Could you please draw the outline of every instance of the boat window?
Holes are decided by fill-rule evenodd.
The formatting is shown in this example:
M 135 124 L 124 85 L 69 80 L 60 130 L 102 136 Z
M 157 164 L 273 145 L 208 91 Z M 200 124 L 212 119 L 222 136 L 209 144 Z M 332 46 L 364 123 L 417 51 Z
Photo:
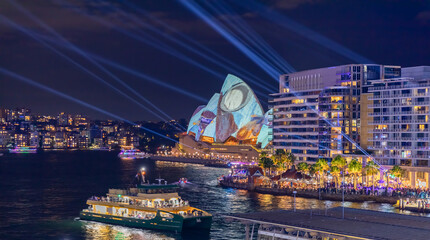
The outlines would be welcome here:
M 171 218 L 169 219 L 173 218 L 173 215 L 169 213 L 161 212 L 160 213 L 161 217 L 166 218 Z
M 107 209 L 106 206 L 95 205 L 95 212 L 103 214 L 105 214 Z

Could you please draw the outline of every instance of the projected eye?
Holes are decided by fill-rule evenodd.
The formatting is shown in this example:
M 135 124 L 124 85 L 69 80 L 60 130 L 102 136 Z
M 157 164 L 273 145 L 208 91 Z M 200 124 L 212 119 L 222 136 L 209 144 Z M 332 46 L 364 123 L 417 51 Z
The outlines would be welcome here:
M 225 111 L 230 112 L 236 111 L 244 107 L 249 100 L 250 98 L 250 89 L 244 84 L 240 84 L 230 89 L 225 95 L 222 100 L 221 109 Z

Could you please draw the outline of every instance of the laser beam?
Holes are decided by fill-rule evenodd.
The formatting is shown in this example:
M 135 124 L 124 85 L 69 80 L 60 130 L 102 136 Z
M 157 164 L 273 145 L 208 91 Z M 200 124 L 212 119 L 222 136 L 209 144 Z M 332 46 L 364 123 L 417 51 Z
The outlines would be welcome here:
M 114 86 L 100 77 L 84 67 L 80 64 L 66 55 L 49 45 L 47 43 L 40 39 L 34 34 L 30 31 L 20 26 L 11 20 L 2 15 L 0 15 L 0 19 L 4 22 L 20 31 L 25 34 L 29 36 L 44 46 L 63 58 L 94 78 L 103 83 L 112 89 L 116 92 L 125 97 L 139 106 L 158 117 L 162 119 L 163 118 L 156 113 L 139 102 L 132 98 L 127 94 L 118 89 Z
M 270 65 L 263 60 L 248 48 L 244 45 L 225 28 L 222 24 L 217 21 L 210 18 L 208 13 L 204 10 L 198 6 L 192 1 L 184 0 L 178 0 L 180 3 L 200 18 L 231 43 L 261 68 L 274 79 L 278 80 L 278 76 L 281 75 L 280 72 L 276 70 Z
M 162 43 L 156 39 L 155 39 L 148 35 L 144 37 L 134 34 L 129 31 L 119 27 L 113 24 L 98 17 L 92 16 L 83 11 L 79 10 L 74 6 L 62 0 L 56 0 L 60 2 L 67 6 L 74 11 L 80 14 L 84 15 L 92 20 L 123 34 L 140 42 L 142 42 L 161 51 L 178 58 L 183 60 L 188 63 L 193 65 L 213 75 L 218 79 L 223 79 L 224 75 L 211 69 L 181 53 L 167 45 Z
M 76 103 L 93 110 L 106 115 L 113 118 L 130 124 L 134 126 L 138 126 L 139 128 L 168 140 L 170 140 L 176 143 L 180 143 L 178 141 L 169 137 L 159 133 L 150 129 L 139 125 L 129 120 L 117 115 L 95 106 L 88 103 L 79 99 L 73 97 L 57 90 L 37 82 L 26 77 L 22 76 L 7 69 L 0 67 L 0 73 L 18 80 L 56 95 L 68 100 Z M 190 146 L 183 144 L 184 145 L 199 152 L 203 152 Z
M 137 17 L 120 10 L 112 9 L 117 11 L 140 26 L 144 27 L 156 33 L 166 39 L 188 50 L 212 63 L 221 67 L 229 71 L 238 76 L 242 75 L 242 71 L 235 70 L 238 66 L 229 61 L 210 50 L 209 50 L 211 54 L 215 54 L 215 58 L 210 56 L 189 44 L 166 33 L 149 24 L 142 21 Z M 257 86 L 269 92 L 273 91 L 273 88 L 270 88 L 263 84 L 255 78 L 250 75 L 246 71 L 246 79 L 253 83 Z M 198 44 L 194 41 L 191 42 L 195 45 Z M 216 58 L 221 58 L 223 59 L 220 61 Z M 202 46 L 199 44 L 200 48 Z M 208 51 L 208 49 L 205 50 Z
M 10 0 L 8 1 L 20 11 L 38 24 L 43 28 L 62 41 L 66 45 L 71 49 L 89 61 L 124 87 L 129 91 L 136 95 L 139 98 L 158 111 L 162 116 L 156 113 L 147 107 L 143 105 L 140 106 L 157 117 L 167 122 L 173 118 L 156 106 L 150 101 L 144 97 L 123 81 L 118 77 L 99 64 L 78 47 L 67 40 L 60 34 L 41 20 L 32 14 L 19 4 L 14 1 Z M 185 127 L 178 125 L 184 130 L 185 130 Z
M 249 46 L 254 45 L 260 52 L 264 56 L 270 60 L 272 64 L 277 66 L 284 72 L 295 72 L 296 70 L 287 62 L 258 34 L 248 25 L 230 8 L 224 4 L 220 1 L 205 1 L 206 5 L 210 7 L 214 11 L 221 15 L 227 14 L 234 17 L 228 19 L 232 21 L 224 21 L 232 28 L 241 35 L 243 39 L 248 40 Z
M 158 18 L 152 15 L 143 9 L 139 7 L 131 2 L 127 0 L 122 0 L 123 3 L 138 13 L 143 15 L 152 21 L 160 25 L 166 29 L 178 35 L 184 39 L 204 52 L 206 52 L 215 58 L 222 62 L 224 62 L 229 66 L 233 67 L 235 69 L 239 72 L 238 76 L 243 75 L 243 79 L 253 79 L 259 83 L 259 79 L 255 78 L 253 75 L 249 74 L 249 71 L 245 69 L 214 51 L 183 33 L 177 29 Z M 268 87 L 274 92 L 273 86 L 264 81 L 260 82 L 264 84 Z
M 279 13 L 272 9 L 270 9 L 259 2 L 250 0 L 251 1 L 232 1 L 235 3 L 249 10 L 254 11 L 258 11 L 259 15 L 275 23 L 284 28 L 294 32 L 299 35 L 313 42 L 337 53 L 338 54 L 356 62 L 357 63 L 374 63 L 373 61 L 357 53 L 356 53 L 342 45 L 298 23 L 284 15 Z

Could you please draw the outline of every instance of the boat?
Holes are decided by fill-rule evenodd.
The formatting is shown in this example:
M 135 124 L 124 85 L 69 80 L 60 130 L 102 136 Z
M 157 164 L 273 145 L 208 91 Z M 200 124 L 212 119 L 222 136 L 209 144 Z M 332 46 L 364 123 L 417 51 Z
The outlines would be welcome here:
M 167 184 L 166 180 L 162 185 L 163 179 L 159 179 L 158 184 L 153 184 L 145 183 L 145 173 L 142 169 L 136 176 L 138 184 L 134 187 L 126 189 L 110 189 L 105 197 L 92 197 L 87 200 L 88 208 L 80 211 L 80 219 L 130 227 L 160 230 L 180 232 L 184 230 L 201 230 L 208 231 L 212 223 L 212 215 L 202 210 L 189 206 L 188 201 L 182 200 L 177 191 L 179 187 L 175 184 Z
M 121 159 L 137 159 L 148 158 L 151 156 L 147 153 L 139 151 L 141 150 L 135 149 L 126 149 L 128 150 L 123 149 L 118 155 Z
M 37 152 L 37 148 L 31 147 L 16 147 L 12 149 L 9 149 L 9 152 L 12 153 L 35 153 Z
M 187 184 L 191 184 L 188 180 L 187 178 L 180 178 L 176 184 L 181 187 L 185 187 Z
M 394 206 L 394 207 L 399 209 L 402 210 L 409 210 L 407 211 L 417 212 L 430 213 L 430 196 L 429 196 L 423 192 L 422 193 L 415 197 L 402 198 L 398 200 Z

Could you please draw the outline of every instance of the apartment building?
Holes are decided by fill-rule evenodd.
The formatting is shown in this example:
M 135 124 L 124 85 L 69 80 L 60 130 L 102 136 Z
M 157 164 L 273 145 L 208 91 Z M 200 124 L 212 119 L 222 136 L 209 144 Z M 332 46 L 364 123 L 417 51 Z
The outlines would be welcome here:
M 358 152 L 357 147 L 361 140 L 360 103 L 361 92 L 367 92 L 369 87 L 374 81 L 380 79 L 401 77 L 401 71 L 399 66 L 389 66 L 370 64 L 351 64 L 347 65 L 316 69 L 280 75 L 279 92 L 271 95 L 270 103 L 273 109 L 273 148 L 278 149 L 285 149 L 295 154 L 299 161 L 315 161 L 319 158 L 329 159 L 338 154 L 350 154 Z
M 367 106 L 369 110 L 368 114 L 372 120 L 368 131 L 370 134 L 368 149 L 373 151 L 373 155 L 376 161 L 389 167 L 392 165 L 400 165 L 408 171 L 405 176 L 413 187 L 429 187 L 430 157 L 430 122 L 429 118 L 430 96 L 430 67 L 414 67 L 402 69 L 402 75 L 407 77 L 393 79 L 377 80 L 369 87 L 367 96 L 369 103 Z

